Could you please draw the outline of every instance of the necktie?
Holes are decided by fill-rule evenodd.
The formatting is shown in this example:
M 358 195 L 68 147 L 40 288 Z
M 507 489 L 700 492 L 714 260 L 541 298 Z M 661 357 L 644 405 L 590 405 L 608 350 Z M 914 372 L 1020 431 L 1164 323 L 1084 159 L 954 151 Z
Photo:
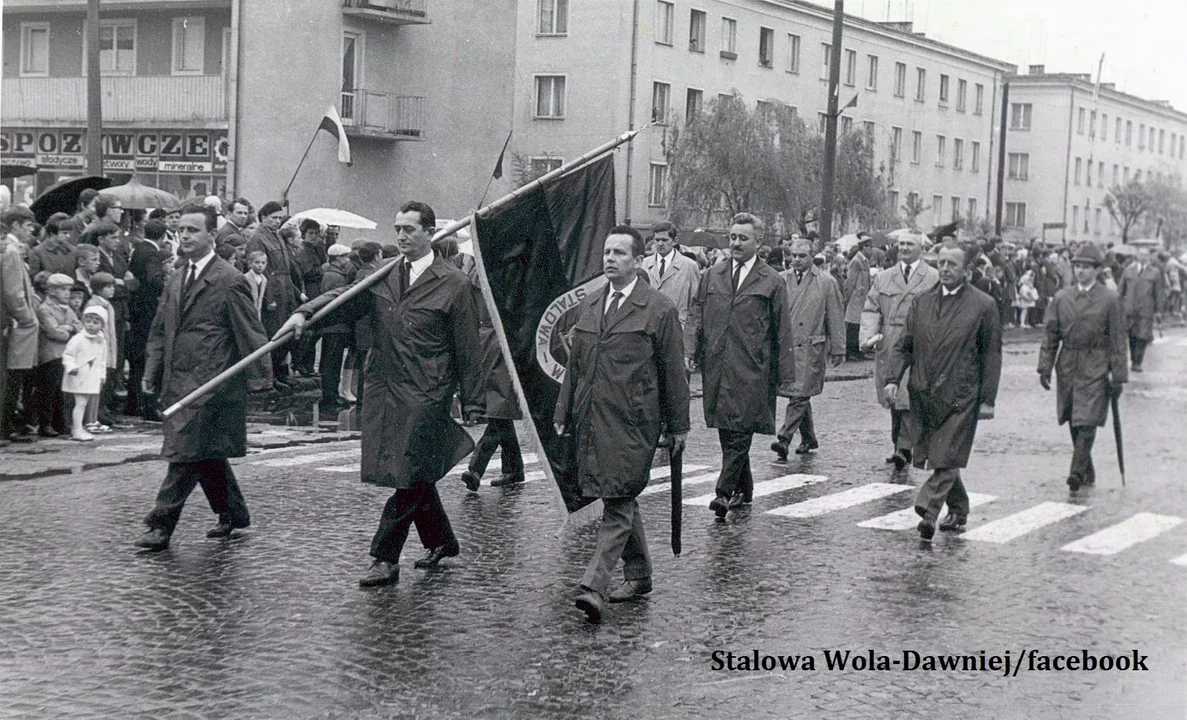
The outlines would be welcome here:
M 740 282 L 740 280 L 742 265 L 738 263 L 735 263 L 732 278 L 732 289 L 734 294 L 737 293 Z
M 407 294 L 411 280 L 410 279 L 410 265 L 406 260 L 401 263 L 401 273 L 400 277 L 401 283 L 401 298 Z
M 661 257 L 660 262 L 659 272 L 659 276 L 661 280 L 665 272 L 666 263 L 665 259 Z
M 909 282 L 911 270 L 909 265 L 904 264 L 902 269 L 904 280 L 905 282 Z
M 803 279 L 803 271 L 796 270 L 795 273 L 797 285 L 801 284 Z
M 614 291 L 611 296 L 611 300 L 607 311 L 605 314 L 606 319 L 612 318 L 618 310 L 624 294 L 620 291 Z
M 196 264 L 192 263 L 187 264 L 186 273 L 183 282 L 183 297 L 188 295 L 196 276 Z

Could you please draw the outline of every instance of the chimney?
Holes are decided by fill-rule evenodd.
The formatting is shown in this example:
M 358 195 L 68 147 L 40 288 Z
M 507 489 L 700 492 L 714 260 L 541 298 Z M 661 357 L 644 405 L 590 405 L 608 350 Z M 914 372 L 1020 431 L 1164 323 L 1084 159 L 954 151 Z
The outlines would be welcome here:
M 1035 64 L 1033 65 L 1029 65 L 1028 70 L 1029 75 L 1045 75 L 1045 65 L 1041 64 Z

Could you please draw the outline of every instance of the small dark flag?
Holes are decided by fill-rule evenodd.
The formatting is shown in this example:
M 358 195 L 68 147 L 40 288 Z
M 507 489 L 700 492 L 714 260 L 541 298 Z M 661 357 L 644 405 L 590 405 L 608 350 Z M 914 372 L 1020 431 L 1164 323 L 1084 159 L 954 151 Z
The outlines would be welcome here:
M 509 145 L 511 137 L 511 132 L 509 132 L 498 158 L 493 173 L 493 179 L 500 179 L 503 174 L 503 165 L 506 151 Z

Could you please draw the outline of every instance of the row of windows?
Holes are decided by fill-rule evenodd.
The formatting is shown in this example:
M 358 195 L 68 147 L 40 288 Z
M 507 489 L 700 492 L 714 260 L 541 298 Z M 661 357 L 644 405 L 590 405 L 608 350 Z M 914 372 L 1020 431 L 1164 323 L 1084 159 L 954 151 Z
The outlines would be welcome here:
M 978 215 L 978 200 L 972 197 L 963 200 L 960 196 L 952 196 L 946 200 L 943 195 L 935 194 L 929 207 L 931 215 L 931 225 L 937 226 L 963 219 L 968 220 L 976 219 Z M 888 192 L 888 202 L 897 214 L 907 207 L 914 207 L 922 201 L 918 192 L 908 192 L 907 197 L 907 203 L 904 207 L 899 206 L 900 193 L 893 190 Z
M 1112 164 L 1110 187 L 1128 184 L 1131 180 L 1141 183 L 1143 176 L 1141 168 L 1134 171 L 1131 179 L 1131 167 Z M 1093 163 L 1090 158 L 1086 164 L 1081 157 L 1075 157 L 1073 179 L 1075 185 L 1083 184 L 1089 187 L 1093 187 Z M 1102 161 L 1098 161 L 1095 168 L 1096 186 L 1100 188 L 1106 187 L 1105 180 L 1106 176 L 1105 172 L 1106 164 Z M 1145 176 L 1148 180 L 1160 181 L 1171 178 L 1170 173 L 1164 176 L 1161 172 L 1150 169 Z
M 101 20 L 99 29 L 100 57 L 101 75 L 135 75 L 138 43 L 138 25 L 135 19 L 125 20 Z M 205 73 L 205 19 L 201 17 L 177 17 L 172 20 L 172 48 L 171 71 L 173 75 L 200 75 Z M 51 25 L 47 22 L 21 22 L 19 74 L 23 77 L 47 77 L 49 72 Z M 85 75 L 86 40 L 87 35 L 84 28 L 83 71 Z
M 953 137 L 951 146 L 952 150 L 952 169 L 962 171 L 965 167 L 965 139 Z M 892 126 L 890 152 L 892 162 L 901 162 L 903 131 L 902 127 Z M 935 166 L 942 168 L 947 166 L 948 154 L 948 138 L 944 135 L 936 135 L 936 155 Z M 921 164 L 923 159 L 923 133 L 919 131 L 912 131 L 911 164 Z M 981 142 L 971 140 L 969 147 L 970 172 L 977 173 L 980 169 L 980 154 Z
M 1094 228 L 1092 232 L 1096 235 L 1102 234 L 1102 219 L 1110 220 L 1108 232 L 1112 234 L 1117 234 L 1117 226 L 1111 215 L 1103 213 L 1100 207 L 1095 208 L 1093 213 L 1085 206 L 1083 214 L 1083 222 L 1081 227 L 1081 210 L 1080 206 L 1072 205 L 1072 220 L 1068 229 L 1070 235 L 1078 235 L 1081 231 L 1085 234 L 1090 233 L 1089 220 L 1094 217 Z
M 1169 144 L 1166 130 L 1139 123 L 1138 130 L 1138 149 L 1164 154 L 1181 159 L 1187 158 L 1187 136 L 1183 134 L 1169 133 Z M 1032 117 L 1033 107 L 1031 103 L 1011 103 L 1010 130 L 1030 130 L 1032 126 Z M 1097 137 L 1097 111 L 1082 107 L 1078 109 L 1077 133 L 1083 135 L 1087 133 L 1094 141 Z M 1112 128 L 1114 142 L 1118 145 L 1122 144 L 1124 135 L 1124 145 L 1133 147 L 1134 122 L 1114 116 Z M 1107 113 L 1100 113 L 1100 140 L 1107 143 L 1110 135 L 1110 119 Z

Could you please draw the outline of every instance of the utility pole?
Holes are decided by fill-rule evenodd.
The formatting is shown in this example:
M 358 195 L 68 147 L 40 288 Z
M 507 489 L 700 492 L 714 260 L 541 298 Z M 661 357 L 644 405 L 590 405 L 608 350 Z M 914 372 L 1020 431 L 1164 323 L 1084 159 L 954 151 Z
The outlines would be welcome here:
M 1009 82 L 1007 78 L 1003 83 L 1001 114 L 999 134 L 999 143 L 996 203 L 995 235 L 1001 238 L 1003 223 L 1004 184 L 1006 175 L 1006 165 L 1007 157 L 1006 148 L 1007 126 L 1009 111 Z
M 88 0 L 86 17 L 87 49 L 86 63 L 87 73 L 86 95 L 87 101 L 87 151 L 86 156 L 87 174 L 95 176 L 103 175 L 101 100 L 99 10 L 100 0 Z
M 820 216 L 818 226 L 822 246 L 831 241 L 836 161 L 836 156 L 841 50 L 844 10 L 844 0 L 835 0 L 832 45 L 830 49 L 830 68 L 828 90 L 828 109 L 826 115 L 825 151 L 823 175 L 823 187 Z

